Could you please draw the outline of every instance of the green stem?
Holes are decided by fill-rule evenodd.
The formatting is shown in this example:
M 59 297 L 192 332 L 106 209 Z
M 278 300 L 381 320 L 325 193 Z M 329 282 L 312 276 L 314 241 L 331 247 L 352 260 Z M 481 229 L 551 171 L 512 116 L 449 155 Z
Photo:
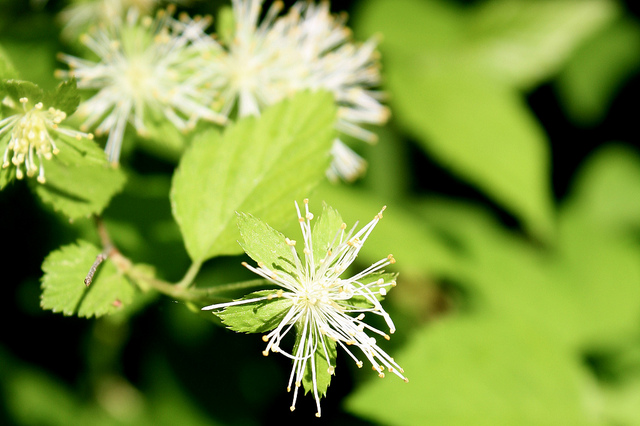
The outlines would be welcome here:
M 194 261 L 191 265 L 185 274 L 181 281 L 175 284 L 176 287 L 181 288 L 186 288 L 190 287 L 193 283 L 195 278 L 200 270 L 203 262 L 201 261 Z
M 118 271 L 128 277 L 142 288 L 150 288 L 172 298 L 184 301 L 202 302 L 221 293 L 248 288 L 264 286 L 267 282 L 262 279 L 225 284 L 214 287 L 204 288 L 195 288 L 191 287 L 202 265 L 203 261 L 197 261 L 192 264 L 179 282 L 174 284 L 157 278 L 152 274 L 138 268 L 126 257 L 120 253 L 113 243 L 105 226 L 100 217 L 96 217 L 95 220 L 98 233 L 104 248 L 104 254 L 116 267 Z

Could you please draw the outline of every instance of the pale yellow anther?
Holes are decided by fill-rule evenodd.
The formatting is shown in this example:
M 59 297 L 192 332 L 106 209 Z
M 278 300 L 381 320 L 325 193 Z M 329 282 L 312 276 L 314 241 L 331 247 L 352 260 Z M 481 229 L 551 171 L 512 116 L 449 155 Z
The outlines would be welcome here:
M 269 352 L 268 350 L 263 350 L 265 351 L 262 351 L 263 356 L 268 356 Z
M 385 288 L 380 288 L 379 293 L 381 294 L 379 295 L 386 296 L 387 292 Z
M 386 334 L 383 336 L 388 342 L 390 340 L 390 336 Z
M 296 241 L 294 240 L 290 240 L 289 238 L 285 238 L 285 240 L 286 244 L 290 246 L 294 246 L 296 245 Z
M 397 263 L 396 262 L 396 261 L 392 254 L 389 254 L 387 257 L 387 258 L 391 264 Z
M 267 335 L 263 335 L 262 338 L 263 342 L 268 342 L 269 338 Z
M 293 407 L 292 405 L 290 408 L 290 412 L 291 410 L 293 412 L 295 409 L 294 405 Z
M 279 299 L 280 298 L 283 296 L 284 292 L 283 290 L 277 290 L 276 295 Z
M 363 362 L 361 361 L 357 361 L 356 364 L 358 368 L 362 368 L 363 366 Z
M 318 411 L 315 416 L 319 418 L 321 417 L 320 413 Z
M 381 373 L 378 374 L 378 377 L 383 378 L 385 377 L 385 374 L 381 372 Z
M 19 102 L 25 104 L 23 103 L 27 103 L 28 102 L 28 98 L 24 97 L 23 97 L 19 99 Z

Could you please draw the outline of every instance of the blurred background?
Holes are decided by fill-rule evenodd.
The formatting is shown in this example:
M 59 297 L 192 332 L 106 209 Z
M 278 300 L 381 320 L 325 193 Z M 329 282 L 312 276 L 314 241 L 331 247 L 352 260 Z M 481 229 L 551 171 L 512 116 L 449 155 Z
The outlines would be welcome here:
M 370 163 L 365 177 L 353 184 L 324 184 L 310 199 L 336 206 L 350 225 L 357 219 L 365 221 L 384 205 L 389 207 L 354 266 L 365 267 L 391 251 L 401 278 L 385 302 L 399 331 L 381 346 L 404 368 L 410 383 L 360 370 L 342 353 L 319 420 L 311 396 L 300 399 L 295 413 L 289 412 L 290 396 L 285 390 L 291 363 L 284 357 L 262 357 L 263 341 L 256 335 L 236 335 L 183 303 L 151 294 L 117 315 L 89 320 L 55 314 L 39 308 L 41 263 L 49 252 L 78 238 L 97 240 L 89 220 L 70 224 L 41 204 L 21 181 L 0 193 L 0 234 L 4 240 L 2 284 L 6 290 L 0 344 L 0 423 L 23 425 L 258 425 L 273 421 L 406 425 L 427 424 L 640 425 L 640 166 L 638 121 L 640 85 L 640 7 L 637 2 L 606 0 L 454 0 L 332 1 L 333 12 L 347 12 L 355 41 L 379 36 L 384 87 L 393 116 L 372 146 L 354 140 L 349 142 Z M 121 250 L 129 257 L 155 266 L 164 279 L 177 281 L 190 264 L 167 200 L 174 164 L 139 150 L 127 153 L 128 185 L 105 212 L 105 222 Z M 61 36 L 60 13 L 69 2 L 0 0 L 0 45 L 23 78 L 53 89 L 57 51 L 73 52 L 78 46 Z M 206 264 L 196 281 L 204 286 L 252 277 L 240 267 L 241 256 L 214 259 Z M 224 1 L 182 1 L 178 10 L 216 16 Z

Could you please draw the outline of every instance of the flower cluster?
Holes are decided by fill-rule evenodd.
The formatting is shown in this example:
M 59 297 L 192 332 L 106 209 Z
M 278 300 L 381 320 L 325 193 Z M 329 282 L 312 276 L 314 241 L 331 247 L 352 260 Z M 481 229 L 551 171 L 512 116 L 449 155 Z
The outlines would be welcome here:
M 150 114 L 163 117 L 180 130 L 189 130 L 201 119 L 223 124 L 227 119 L 210 107 L 211 102 L 201 70 L 205 67 L 205 57 L 202 44 L 210 39 L 202 31 L 210 24 L 208 19 L 191 19 L 183 15 L 180 21 L 172 18 L 172 10 L 158 12 L 154 20 L 147 16 L 141 17 L 136 9 L 130 9 L 125 19 L 116 18 L 109 25 L 98 28 L 92 35 L 86 34 L 80 40 L 99 58 L 97 62 L 64 54 L 60 55 L 60 60 L 67 63 L 72 71 L 58 73 L 61 78 L 76 77 L 79 88 L 98 91 L 90 98 L 81 104 L 77 114 L 84 120 L 81 129 L 95 128 L 95 135 L 108 134 L 106 149 L 111 163 L 118 163 L 123 139 L 127 124 L 131 123 L 139 134 L 146 135 L 145 119 Z
M 306 377 L 312 377 L 309 385 L 316 401 L 318 418 L 320 415 L 320 398 L 323 391 L 318 384 L 320 374 L 334 374 L 335 360 L 332 351 L 338 344 L 361 368 L 363 363 L 349 347 L 357 347 L 381 378 L 386 370 L 407 381 L 402 368 L 384 351 L 378 346 L 375 339 L 368 332 L 376 334 L 388 340 L 390 335 L 364 322 L 365 315 L 376 315 L 382 317 L 388 326 L 391 334 L 396 330 L 393 322 L 379 301 L 387 294 L 387 289 L 396 285 L 395 274 L 384 273 L 383 268 L 396 262 L 391 255 L 380 260 L 354 276 L 342 277 L 347 268 L 353 263 L 365 241 L 382 217 L 382 210 L 366 225 L 356 232 L 356 225 L 348 232 L 335 211 L 328 207 L 320 220 L 325 220 L 321 226 L 319 221 L 312 230 L 311 225 L 314 215 L 309 211 L 308 200 L 304 200 L 304 215 L 295 203 L 303 240 L 303 261 L 295 249 L 296 241 L 282 237 L 281 245 L 284 252 L 290 251 L 289 257 L 279 256 L 277 261 L 261 259 L 251 250 L 252 242 L 245 239 L 245 251 L 258 262 L 257 267 L 244 264 L 250 270 L 276 285 L 279 289 L 251 295 L 237 301 L 207 306 L 204 310 L 226 309 L 218 314 L 233 329 L 233 320 L 237 315 L 228 316 L 229 312 L 244 306 L 254 307 L 258 304 L 281 302 L 285 313 L 275 318 L 268 318 L 265 322 L 274 323 L 273 327 L 262 339 L 268 344 L 263 352 L 265 356 L 270 352 L 280 353 L 292 359 L 293 363 L 287 390 L 294 390 L 291 411 L 295 408 L 298 390 Z M 293 329 L 297 330 L 296 342 L 293 351 L 286 351 L 280 346 L 283 340 Z M 327 371 L 319 371 L 319 359 L 326 363 Z
M 32 103 L 25 96 L 19 99 L 20 106 L 16 105 L 12 98 L 8 97 L 3 100 L 3 104 L 8 107 L 20 111 L 15 114 L 8 116 L 0 121 L 0 137 L 3 142 L 8 136 L 9 140 L 3 156 L 2 168 L 8 168 L 13 164 L 16 168 L 16 179 L 22 179 L 25 174 L 30 178 L 38 172 L 37 181 L 45 184 L 44 160 L 51 160 L 54 155 L 58 154 L 59 150 L 50 132 L 59 135 L 70 136 L 79 139 L 83 137 L 92 139 L 94 135 L 58 126 L 66 117 L 66 113 L 53 107 L 45 108 L 42 102 Z
M 340 133 L 368 142 L 375 142 L 376 135 L 364 127 L 371 124 L 383 124 L 389 118 L 389 110 L 381 103 L 382 93 L 374 89 L 381 83 L 375 39 L 359 44 L 352 43 L 344 15 L 332 16 L 327 1 L 319 4 L 303 1 L 297 3 L 282 16 L 283 2 L 275 1 L 260 20 L 263 0 L 232 0 L 234 24 L 233 36 L 225 42 L 204 34 L 210 20 L 206 18 L 192 20 L 183 15 L 177 21 L 170 13 L 160 12 L 156 18 L 141 17 L 136 8 L 129 9 L 126 19 L 114 16 L 111 23 L 88 35 L 84 35 L 81 40 L 100 60 L 94 61 L 67 55 L 59 56 L 72 70 L 60 72 L 61 77 L 75 76 L 78 80 L 78 87 L 98 91 L 95 95 L 81 105 L 79 110 L 85 129 L 94 129 L 97 135 L 108 133 L 107 150 L 111 162 L 118 162 L 121 144 L 127 123 L 132 123 L 138 133 L 145 134 L 145 113 L 149 110 L 156 111 L 181 130 L 188 130 L 200 119 L 222 124 L 234 114 L 238 117 L 260 114 L 261 110 L 301 90 L 326 90 L 332 92 L 338 107 L 337 129 Z M 329 176 L 352 180 L 363 172 L 366 163 L 340 139 L 336 139 L 332 151 L 334 159 Z
M 235 35 L 224 55 L 219 55 L 210 68 L 212 83 L 218 88 L 224 103 L 223 112 L 228 114 L 237 102 L 238 115 L 258 114 L 263 107 L 277 102 L 294 92 L 307 89 L 323 89 L 332 92 L 339 107 L 338 131 L 367 142 L 375 142 L 377 136 L 364 128 L 363 124 L 383 124 L 389 118 L 389 109 L 380 103 L 382 93 L 372 89 L 380 84 L 380 78 L 375 39 L 358 46 L 350 42 L 350 30 L 344 25 L 345 16 L 331 16 L 328 2 L 317 4 L 302 1 L 295 4 L 285 16 L 279 16 L 283 6 L 281 2 L 274 2 L 267 11 L 263 21 L 259 22 L 263 0 L 233 0 L 233 9 L 236 26 Z M 338 138 L 332 151 L 334 158 L 330 175 L 352 180 L 364 170 L 364 161 Z

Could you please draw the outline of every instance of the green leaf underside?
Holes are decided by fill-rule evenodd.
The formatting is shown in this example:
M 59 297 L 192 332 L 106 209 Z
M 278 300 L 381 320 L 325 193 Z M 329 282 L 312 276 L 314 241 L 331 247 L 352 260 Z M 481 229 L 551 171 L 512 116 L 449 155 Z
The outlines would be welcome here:
M 256 262 L 262 262 L 270 269 L 284 272 L 292 276 L 297 276 L 296 271 L 296 261 L 290 246 L 285 243 L 285 236 L 271 227 L 267 224 L 247 213 L 238 213 L 237 222 L 240 233 L 243 240 L 240 244 L 246 253 Z
M 275 297 L 276 290 L 265 290 L 251 293 L 238 300 L 246 300 L 256 298 L 264 297 L 270 294 L 275 296 L 270 300 L 264 300 L 228 307 L 221 312 L 214 312 L 228 328 L 236 332 L 253 333 L 265 333 L 275 328 L 283 319 L 292 306 L 292 300 L 287 298 L 281 298 Z
M 304 92 L 269 108 L 258 118 L 250 117 L 242 119 L 226 128 L 222 135 L 215 131 L 205 132 L 195 137 L 191 147 L 186 151 L 174 176 L 171 195 L 173 212 L 183 234 L 187 251 L 193 260 L 200 261 L 222 254 L 233 254 L 241 252 L 234 216 L 236 211 L 249 212 L 276 227 L 284 223 L 290 216 L 292 201 L 306 196 L 323 178 L 330 161 L 329 152 L 335 133 L 336 111 L 331 94 L 324 92 Z
M 112 197 L 122 189 L 126 179 L 122 170 L 113 167 L 107 162 L 105 153 L 92 140 L 70 138 L 62 136 L 58 139 L 60 152 L 50 160 L 44 160 L 46 184 L 34 184 L 35 190 L 43 202 L 52 206 L 54 210 L 60 212 L 71 219 L 75 219 L 101 213 L 108 204 Z
M 41 305 L 43 309 L 48 309 L 68 315 L 77 315 L 81 317 L 97 317 L 119 311 L 122 306 L 131 303 L 134 295 L 134 288 L 123 276 L 118 273 L 114 265 L 108 260 L 104 261 L 98 268 L 89 287 L 85 287 L 84 280 L 100 251 L 97 247 L 83 240 L 78 240 L 76 244 L 66 245 L 48 255 L 42 266 L 43 271 Z
M 325 355 L 323 346 L 319 345 L 313 355 L 314 359 L 316 374 L 316 381 L 318 394 L 320 398 L 325 397 L 333 375 L 329 373 L 328 369 L 330 365 L 327 362 L 326 354 L 331 364 L 335 369 L 337 354 L 337 342 L 323 335 L 324 342 L 327 351 Z M 313 379 L 313 366 L 310 358 L 308 359 L 305 366 L 305 371 L 303 376 L 302 385 L 306 394 L 315 390 Z M 296 326 L 297 335 L 296 336 L 296 341 L 292 354 L 296 354 L 301 338 L 300 327 Z

